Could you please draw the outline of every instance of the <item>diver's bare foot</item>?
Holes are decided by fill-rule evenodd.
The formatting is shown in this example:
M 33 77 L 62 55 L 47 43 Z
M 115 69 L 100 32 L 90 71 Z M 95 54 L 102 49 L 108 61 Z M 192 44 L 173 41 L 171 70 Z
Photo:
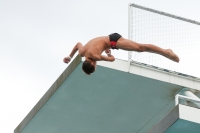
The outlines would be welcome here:
M 179 62 L 179 57 L 170 49 L 165 50 L 167 51 L 167 55 L 169 55 L 166 57 L 176 62 Z

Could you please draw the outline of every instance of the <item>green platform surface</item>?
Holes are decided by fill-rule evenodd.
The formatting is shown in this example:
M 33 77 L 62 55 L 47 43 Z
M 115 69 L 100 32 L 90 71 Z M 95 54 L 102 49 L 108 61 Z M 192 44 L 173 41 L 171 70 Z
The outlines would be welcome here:
M 200 124 L 198 123 L 196 123 L 189 121 L 181 119 L 178 119 L 172 126 L 167 129 L 164 133 L 200 133 Z
M 157 118 L 158 114 L 162 114 L 164 108 L 169 112 L 174 106 L 169 106 L 170 103 L 174 102 L 175 95 L 183 88 L 180 86 L 152 79 L 124 72 L 104 67 L 98 65 L 96 72 L 90 76 L 88 76 L 81 71 L 82 62 L 77 67 L 52 96 L 35 116 L 22 131 L 22 133 L 136 133 L 141 132 L 145 128 L 144 132 L 148 131 L 150 127 L 151 127 L 157 123 L 164 117 L 164 115 Z

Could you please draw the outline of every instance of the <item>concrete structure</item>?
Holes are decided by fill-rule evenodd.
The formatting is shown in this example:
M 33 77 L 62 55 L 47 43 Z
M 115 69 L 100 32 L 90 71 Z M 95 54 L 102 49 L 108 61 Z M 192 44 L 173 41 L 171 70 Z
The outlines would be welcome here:
M 90 76 L 88 76 L 82 72 L 81 67 L 82 63 L 81 59 L 78 55 L 66 69 L 47 92 L 24 119 L 16 128 L 13 132 L 18 133 L 148 133 L 175 133 L 185 131 L 195 133 L 200 130 L 200 109 L 179 104 L 178 101 L 176 105 L 175 98 L 183 88 L 189 88 L 192 94 L 199 93 L 200 87 L 200 83 L 199 78 L 166 70 L 140 63 L 134 62 L 130 64 L 126 61 L 116 59 L 115 62 L 98 62 L 98 66 L 96 72 Z

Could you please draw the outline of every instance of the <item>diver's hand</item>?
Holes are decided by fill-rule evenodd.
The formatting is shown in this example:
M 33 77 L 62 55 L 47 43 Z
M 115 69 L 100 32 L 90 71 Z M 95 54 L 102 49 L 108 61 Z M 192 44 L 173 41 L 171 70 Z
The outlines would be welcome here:
M 65 63 L 69 63 L 71 61 L 71 57 L 69 56 L 68 56 L 64 58 L 63 61 Z
M 105 52 L 107 55 L 111 55 L 111 50 L 110 49 L 106 49 Z

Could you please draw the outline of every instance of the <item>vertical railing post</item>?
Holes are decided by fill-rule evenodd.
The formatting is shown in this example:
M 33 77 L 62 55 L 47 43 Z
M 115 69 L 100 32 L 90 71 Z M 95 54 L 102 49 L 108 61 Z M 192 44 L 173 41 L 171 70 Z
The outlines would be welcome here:
M 132 23 L 132 19 L 131 16 L 132 18 L 131 9 L 131 4 L 132 3 L 128 4 L 128 39 L 132 40 L 130 39 L 133 39 L 131 37 L 132 33 L 131 31 L 132 27 L 131 29 L 132 25 L 131 27 Z M 131 54 L 133 52 L 130 51 L 128 51 L 128 66 L 127 64 L 128 68 L 127 66 L 127 71 L 128 73 L 130 68 Z

